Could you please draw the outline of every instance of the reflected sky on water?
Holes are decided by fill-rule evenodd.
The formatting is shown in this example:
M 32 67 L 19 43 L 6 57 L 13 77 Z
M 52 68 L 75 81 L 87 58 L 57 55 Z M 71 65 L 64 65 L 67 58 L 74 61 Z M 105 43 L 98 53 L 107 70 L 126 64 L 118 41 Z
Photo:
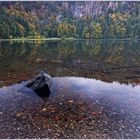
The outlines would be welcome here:
M 52 80 L 51 95 L 46 99 L 40 98 L 30 89 L 24 86 L 27 82 L 24 82 L 7 87 L 0 88 L 0 137 L 3 138 L 69 138 L 140 138 L 140 86 L 136 85 L 135 86 L 123 84 L 116 82 L 111 83 L 93 79 L 79 77 L 54 77 Z

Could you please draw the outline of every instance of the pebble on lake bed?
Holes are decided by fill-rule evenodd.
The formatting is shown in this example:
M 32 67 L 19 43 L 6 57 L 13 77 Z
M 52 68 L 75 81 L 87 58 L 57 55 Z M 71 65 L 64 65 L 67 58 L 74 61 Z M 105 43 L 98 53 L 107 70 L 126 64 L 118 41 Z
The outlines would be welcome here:
M 41 110 L 45 112 L 45 111 L 48 109 L 44 108 Z
M 22 112 L 17 112 L 16 115 L 16 117 L 20 117 L 24 115 L 24 113 Z
M 73 103 L 74 101 L 73 100 L 69 100 L 68 103 Z

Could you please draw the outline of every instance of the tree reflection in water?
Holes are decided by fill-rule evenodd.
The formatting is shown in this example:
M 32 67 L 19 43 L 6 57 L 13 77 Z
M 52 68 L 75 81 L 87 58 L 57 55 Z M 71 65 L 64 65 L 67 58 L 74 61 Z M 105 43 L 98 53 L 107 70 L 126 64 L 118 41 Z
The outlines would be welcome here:
M 98 79 L 109 82 L 117 81 L 121 83 L 129 84 L 130 83 L 134 85 L 139 84 L 140 80 L 139 81 L 140 75 L 140 50 L 139 41 L 135 40 L 131 41 L 132 40 L 81 40 L 77 41 L 61 41 L 57 42 L 53 41 L 41 42 L 0 42 L 0 75 L 1 79 L 0 84 L 2 86 L 7 85 L 23 80 L 32 78 L 37 73 L 42 70 L 47 70 L 48 73 L 53 76 L 75 76 L 93 78 Z

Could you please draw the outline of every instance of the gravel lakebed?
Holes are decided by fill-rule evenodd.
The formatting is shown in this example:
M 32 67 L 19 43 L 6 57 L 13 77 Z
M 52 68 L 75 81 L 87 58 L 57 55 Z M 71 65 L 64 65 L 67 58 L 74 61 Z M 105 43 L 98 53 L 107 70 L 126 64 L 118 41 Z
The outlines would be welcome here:
M 111 83 L 107 83 L 99 80 L 80 78 L 70 77 L 57 77 L 53 79 L 53 85 L 51 91 L 52 91 L 49 97 L 43 98 L 38 97 L 32 90 L 24 86 L 25 82 L 7 87 L 0 88 L 0 138 L 56 138 L 60 139 L 67 138 L 85 139 L 106 138 L 114 138 L 118 139 L 123 138 L 140 138 L 140 86 L 135 86 L 120 84 L 116 82 Z

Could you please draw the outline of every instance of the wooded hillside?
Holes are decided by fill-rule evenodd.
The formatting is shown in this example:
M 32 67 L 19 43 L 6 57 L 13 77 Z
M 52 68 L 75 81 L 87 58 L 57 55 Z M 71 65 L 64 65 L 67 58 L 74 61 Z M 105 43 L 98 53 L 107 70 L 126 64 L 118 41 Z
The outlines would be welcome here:
M 34 2 L 12 2 L 0 2 L 0 38 L 4 38 L 8 39 L 25 37 L 30 38 L 43 38 L 41 37 L 49 38 L 53 37 L 66 38 L 72 37 L 77 38 L 92 38 L 96 39 L 105 38 L 140 38 L 140 2 L 99 2 L 95 1 L 89 2 L 41 2 L 38 1 Z

